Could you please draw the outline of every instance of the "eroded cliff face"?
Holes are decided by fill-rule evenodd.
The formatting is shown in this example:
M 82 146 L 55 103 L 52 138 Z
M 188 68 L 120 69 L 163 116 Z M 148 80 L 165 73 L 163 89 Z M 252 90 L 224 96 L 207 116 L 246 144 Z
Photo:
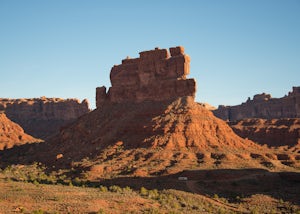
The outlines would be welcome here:
M 0 113 L 0 150 L 11 148 L 16 145 L 21 145 L 27 143 L 40 142 L 41 140 L 35 138 L 25 133 L 23 129 L 17 124 L 10 120 L 6 117 L 5 113 L 1 112 Z
M 186 79 L 186 77 L 189 73 L 189 67 L 190 59 L 188 55 L 184 54 L 184 48 L 180 46 L 176 47 L 170 49 L 170 54 L 167 49 L 162 49 L 156 48 L 155 50 L 145 51 L 140 53 L 140 57 L 132 59 L 129 58 L 122 60 L 122 64 L 114 66 L 111 70 L 110 76 L 112 87 L 111 86 L 107 93 L 105 87 L 100 87 L 96 89 L 96 102 L 97 108 L 106 102 L 118 103 L 127 102 L 157 101 L 161 101 L 174 98 L 188 96 L 195 97 L 196 87 L 196 83 L 194 79 Z
M 222 119 L 231 121 L 249 118 L 277 119 L 280 118 L 300 118 L 300 87 L 293 87 L 293 90 L 288 95 L 281 98 L 272 98 L 271 95 L 263 93 L 264 94 L 255 95 L 252 100 L 248 99 L 246 102 L 236 106 L 219 106 L 218 109 L 213 111 L 214 115 Z
M 229 124 L 235 133 L 241 137 L 249 139 L 260 144 L 266 144 L 269 146 L 288 146 L 292 147 L 297 145 L 300 146 L 300 119 L 298 118 L 273 119 L 268 119 L 270 120 L 264 119 L 252 118 L 250 119 L 245 119 L 238 121 L 229 122 Z
M 45 139 L 59 132 L 60 128 L 75 120 L 82 115 L 89 112 L 89 109 L 87 100 L 80 101 L 76 99 L 70 99 L 50 98 L 40 97 L 42 98 L 24 99 L 0 99 L 0 110 L 4 111 L 8 118 L 22 126 L 26 133 L 38 138 Z

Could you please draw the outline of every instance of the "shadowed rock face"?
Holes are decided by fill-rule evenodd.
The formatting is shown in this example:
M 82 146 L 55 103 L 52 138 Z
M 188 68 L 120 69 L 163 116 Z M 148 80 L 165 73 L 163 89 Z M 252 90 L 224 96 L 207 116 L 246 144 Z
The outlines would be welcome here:
M 140 53 L 140 57 L 132 59 L 129 58 L 122 60 L 122 64 L 114 66 L 111 70 L 110 76 L 112 87 L 111 86 L 106 94 L 106 87 L 100 87 L 96 89 L 96 104 L 98 109 L 104 102 L 120 103 L 125 102 L 141 102 L 146 100 L 151 101 L 159 101 L 186 96 L 192 96 L 194 97 L 196 89 L 196 83 L 194 79 L 186 79 L 186 77 L 189 73 L 189 67 L 190 59 L 188 55 L 184 54 L 184 48 L 179 46 L 179 47 L 170 48 L 170 54 L 167 49 L 162 49 L 156 48 L 155 50 L 145 51 Z
M 256 142 L 260 144 L 266 144 L 269 146 L 284 146 L 286 145 L 291 146 L 300 145 L 300 118 L 270 119 L 271 120 L 251 118 L 253 119 L 246 119 L 238 121 L 230 122 L 229 123 L 234 132 L 240 136 L 240 137 L 247 138 Z
M 286 96 L 281 98 L 271 98 L 271 95 L 263 93 L 264 94 L 255 95 L 252 100 L 248 99 L 246 102 L 236 106 L 221 106 L 216 110 L 213 111 L 214 115 L 222 119 L 231 121 L 243 119 L 248 118 L 262 118 L 266 119 L 285 118 L 300 118 L 300 87 L 293 87 L 293 91 Z
M 83 100 L 81 103 L 76 99 L 70 99 L 50 98 L 40 97 L 42 98 L 24 99 L 0 99 L 0 110 L 4 111 L 8 118 L 22 126 L 25 132 L 35 137 L 45 139 L 59 132 L 59 129 L 64 126 L 73 121 L 82 115 L 89 112 L 88 104 L 87 100 Z

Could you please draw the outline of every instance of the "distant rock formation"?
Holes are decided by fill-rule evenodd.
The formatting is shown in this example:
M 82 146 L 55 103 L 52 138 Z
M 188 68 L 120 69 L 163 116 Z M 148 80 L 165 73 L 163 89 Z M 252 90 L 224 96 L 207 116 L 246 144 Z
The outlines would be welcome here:
M 249 139 L 260 144 L 266 144 L 269 146 L 293 146 L 300 145 L 300 118 L 270 119 L 271 120 L 261 119 L 257 119 L 254 118 L 250 119 L 244 119 L 239 121 L 229 122 L 229 124 L 235 133 L 241 137 Z
M 208 110 L 212 111 L 217 109 L 216 108 L 216 107 L 213 106 L 208 103 L 199 103 L 199 104 Z
M 17 124 L 13 122 L 7 118 L 4 112 L 0 112 L 0 150 L 11 148 L 16 145 L 21 145 L 27 143 L 40 142 L 41 140 L 35 138 L 25 133 L 23 129 Z
M 278 169 L 285 166 L 279 162 L 273 150 L 237 136 L 226 122 L 216 117 L 203 105 L 194 102 L 195 86 L 195 81 L 184 79 L 188 72 L 188 57 L 183 54 L 183 48 L 178 47 L 170 50 L 172 57 L 168 57 L 168 51 L 159 49 L 141 53 L 141 58 L 123 61 L 122 65 L 113 67 L 111 74 L 112 86 L 106 94 L 105 88 L 97 88 L 97 109 L 81 117 L 73 123 L 61 129 L 60 133 L 44 143 L 26 147 L 18 148 L 0 154 L 0 163 L 11 164 L 15 161 L 22 163 L 38 161 L 55 170 L 71 168 L 79 172 L 83 172 L 93 180 L 108 178 L 136 176 L 158 176 L 178 173 L 186 169 L 237 168 L 267 168 Z M 21 152 L 26 155 L 20 157 L 14 157 Z
M 249 97 L 246 102 L 236 106 L 219 106 L 218 109 L 213 111 L 214 115 L 222 119 L 231 121 L 238 120 L 246 118 L 262 118 L 266 119 L 285 118 L 300 118 L 300 87 L 293 87 L 293 90 L 288 95 L 281 98 L 272 98 L 270 94 L 264 94 L 266 93 L 255 95 L 252 101 Z
M 17 123 L 24 129 L 26 133 L 38 138 L 45 139 L 59 132 L 60 128 L 75 120 L 80 116 L 84 114 L 89 112 L 89 109 L 87 100 L 83 100 L 81 103 L 76 99 L 70 99 L 52 98 L 40 97 L 42 98 L 24 99 L 6 99 L 0 98 L 0 110 L 4 111 L 8 118 Z
M 155 50 L 145 51 L 140 53 L 140 57 L 132 59 L 129 58 L 122 60 L 122 64 L 114 66 L 111 70 L 110 76 L 112 87 L 111 86 L 106 94 L 106 87 L 98 87 L 96 90 L 96 105 L 98 109 L 104 102 L 120 103 L 125 102 L 141 102 L 146 100 L 151 101 L 159 101 L 186 96 L 194 96 L 196 91 L 196 83 L 194 79 L 186 79 L 186 77 L 189 73 L 189 67 L 190 59 L 188 55 L 184 54 L 184 48 L 180 46 L 178 47 L 170 48 L 170 55 L 167 49 L 162 49 L 156 48 Z
M 199 104 L 194 101 L 195 87 L 195 79 L 187 80 L 189 58 L 183 54 L 183 47 L 170 48 L 171 56 L 169 58 L 167 50 L 158 49 L 141 53 L 139 59 L 124 59 L 122 65 L 113 67 L 111 74 L 112 85 L 107 94 L 104 87 L 97 89 L 97 109 L 81 117 L 73 123 L 62 129 L 59 134 L 50 139 L 46 143 L 34 145 L 26 151 L 22 150 L 27 156 L 17 158 L 17 162 L 38 161 L 56 169 L 63 168 L 76 168 L 89 173 L 95 172 L 93 179 L 109 178 L 117 176 L 149 176 L 173 174 L 186 169 L 221 167 L 222 168 L 235 167 L 242 168 L 264 167 L 271 165 L 275 168 L 282 166 L 275 160 L 273 164 L 269 156 L 272 152 L 269 148 L 260 146 L 249 140 L 243 139 L 235 134 L 225 121 L 215 117 L 207 108 L 212 108 L 204 104 Z M 0 155 L 1 162 L 10 161 L 12 153 L 18 153 L 19 149 Z

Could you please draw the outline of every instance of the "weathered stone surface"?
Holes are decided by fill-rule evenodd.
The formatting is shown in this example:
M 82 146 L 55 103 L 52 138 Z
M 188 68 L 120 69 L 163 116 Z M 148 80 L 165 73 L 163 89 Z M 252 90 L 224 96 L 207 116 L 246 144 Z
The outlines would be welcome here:
M 17 123 L 24 129 L 26 133 L 38 138 L 44 139 L 54 134 L 58 133 L 60 128 L 65 125 L 73 121 L 82 115 L 89 112 L 89 109 L 87 100 L 84 100 L 80 103 L 78 99 L 70 99 L 50 98 L 40 97 L 42 98 L 24 99 L 4 99 L 0 98 L 0 110 L 3 110 L 6 114 L 8 118 Z
M 95 160 L 103 166 L 103 173 L 96 175 L 100 177 L 115 174 L 148 175 L 155 175 L 162 172 L 169 174 L 191 168 L 197 161 L 201 161 L 201 167 L 208 168 L 214 167 L 222 162 L 228 167 L 236 166 L 261 167 L 257 161 L 253 160 L 249 161 L 251 152 L 262 156 L 266 153 L 271 153 L 268 148 L 263 148 L 249 140 L 243 139 L 236 135 L 228 125 L 222 120 L 213 116 L 212 112 L 195 102 L 193 98 L 188 96 L 164 101 L 146 101 L 138 103 L 129 102 L 123 103 L 107 103 L 101 107 L 81 117 L 75 122 L 61 130 L 60 134 L 51 139 L 47 143 L 38 145 L 26 156 L 29 161 L 34 160 L 50 166 L 56 165 L 56 169 L 62 167 L 69 167 L 72 162 L 80 163 L 82 159 L 87 157 L 91 160 Z M 133 171 L 127 172 L 128 166 L 134 166 Z M 63 154 L 62 158 L 57 159 L 57 154 Z M 146 168 L 145 174 L 141 172 L 142 168 Z M 10 157 L 10 152 L 5 155 Z M 2 157 L 3 161 L 7 157 Z
M 140 57 L 132 59 L 129 58 L 122 60 L 122 64 L 116 65 L 111 69 L 110 78 L 112 87 L 110 87 L 107 93 L 105 87 L 100 87 L 96 89 L 96 105 L 98 109 L 104 102 L 120 103 L 123 102 L 139 102 L 147 100 L 150 101 L 160 101 L 185 96 L 195 96 L 196 87 L 196 83 L 194 79 L 186 79 L 186 77 L 189 73 L 189 67 L 190 59 L 188 55 L 184 54 L 184 47 L 175 47 L 170 49 L 171 57 L 167 49 L 162 49 L 156 48 L 155 50 L 145 51 L 140 53 Z
M 1 112 L 0 113 L 0 150 L 11 148 L 16 145 L 21 145 L 26 143 L 39 142 L 41 141 L 25 133 L 23 129 L 17 124 L 10 120 L 6 117 L 5 113 Z
M 231 121 L 238 120 L 246 118 L 262 118 L 266 119 L 285 118 L 300 118 L 300 87 L 293 87 L 293 91 L 288 93 L 288 95 L 281 98 L 272 98 L 271 95 L 263 93 L 264 94 L 255 95 L 252 101 L 249 97 L 246 102 L 236 106 L 218 106 L 220 107 L 212 112 L 217 116 L 222 119 Z
M 269 146 L 291 146 L 300 145 L 300 118 L 270 119 L 271 120 L 251 118 L 253 119 L 244 119 L 239 121 L 229 122 L 229 124 L 235 133 L 239 135 L 240 137 L 247 138 L 251 140 L 260 144 L 266 144 Z
M 114 176 L 151 176 L 170 175 L 197 167 L 201 169 L 222 168 L 265 168 L 265 162 L 272 164 L 273 169 L 283 167 L 280 163 L 272 161 L 269 157 L 273 150 L 237 136 L 224 121 L 216 117 L 203 105 L 196 103 L 193 96 L 195 92 L 195 80 L 185 78 L 189 71 L 186 57 L 183 53 L 183 48 L 178 47 L 170 50 L 172 56 L 168 57 L 168 51 L 158 49 L 141 53 L 139 59 L 125 59 L 122 64 L 113 68 L 111 74 L 112 86 L 107 94 L 105 87 L 97 88 L 97 109 L 81 117 L 75 122 L 62 129 L 59 134 L 50 139 L 47 143 L 39 144 L 20 150 L 16 149 L 5 153 L 0 153 L 0 161 L 11 163 L 12 155 L 21 151 L 27 155 L 24 159 L 20 158 L 23 162 L 38 161 L 57 170 L 61 168 L 69 168 L 75 166 L 85 172 L 90 167 L 93 179 L 101 179 Z M 126 66 L 131 69 L 122 71 Z

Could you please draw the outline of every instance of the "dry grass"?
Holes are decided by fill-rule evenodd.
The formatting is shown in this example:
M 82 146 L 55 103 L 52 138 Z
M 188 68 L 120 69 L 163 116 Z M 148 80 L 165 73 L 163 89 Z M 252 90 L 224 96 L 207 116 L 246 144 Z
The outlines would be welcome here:
M 291 202 L 294 196 L 297 200 L 298 194 L 299 184 L 285 180 L 286 187 L 279 187 L 276 182 L 283 182 L 275 175 L 262 170 L 249 172 L 245 171 L 232 172 L 234 171 L 221 171 L 213 170 L 205 172 L 192 171 L 185 174 L 193 180 L 181 182 L 176 179 L 164 178 L 168 180 L 161 180 L 161 185 L 167 188 L 159 190 L 154 189 L 155 185 L 151 184 L 151 180 L 143 178 L 137 180 L 133 178 L 126 178 L 127 185 L 140 183 L 141 188 L 136 186 L 133 188 L 123 185 L 110 185 L 104 186 L 105 182 L 92 185 L 83 179 L 77 178 L 78 186 L 72 186 L 76 184 L 73 179 L 65 177 L 63 181 L 61 176 L 48 175 L 41 170 L 45 169 L 37 164 L 30 166 L 12 166 L 0 172 L 0 213 L 109 213 L 300 213 L 300 206 Z M 273 179 L 274 185 L 278 186 L 278 190 L 266 185 L 272 176 L 276 176 Z M 290 194 L 292 196 L 280 198 L 280 193 L 285 194 Z M 264 186 L 271 190 L 264 189 L 265 193 L 259 190 Z M 43 183 L 49 183 L 50 179 L 53 184 L 40 184 Z M 169 188 L 168 185 L 176 187 L 177 188 Z M 111 180 L 112 184 L 118 180 Z M 182 190 L 179 190 L 178 186 L 182 186 Z M 94 187 L 83 187 L 89 185 Z M 146 188 L 141 185 L 150 186 Z M 68 180 L 73 181 L 68 184 Z M 265 176 L 265 180 L 261 179 Z

